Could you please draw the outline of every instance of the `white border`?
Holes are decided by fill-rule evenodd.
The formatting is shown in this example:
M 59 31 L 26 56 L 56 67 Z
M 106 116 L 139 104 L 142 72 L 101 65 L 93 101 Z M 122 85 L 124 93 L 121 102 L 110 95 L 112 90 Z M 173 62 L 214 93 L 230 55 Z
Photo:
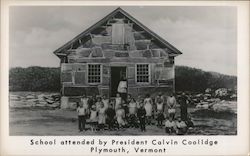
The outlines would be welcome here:
M 219 144 L 216 146 L 167 146 L 168 155 L 248 155 L 249 149 L 249 71 L 249 1 L 175 1 L 177 2 L 169 1 L 140 1 L 139 3 L 135 1 L 70 1 L 20 1 L 1 1 L 1 45 L 1 105 L 1 155 L 79 155 L 90 155 L 88 152 L 87 147 L 83 146 L 49 146 L 51 147 L 41 146 L 31 147 L 28 140 L 36 138 L 50 139 L 55 138 L 59 140 L 70 139 L 83 139 L 83 137 L 54 136 L 46 137 L 19 137 L 9 136 L 9 116 L 8 93 L 9 57 L 8 53 L 9 49 L 9 14 L 8 16 L 9 6 L 27 6 L 25 5 L 34 6 L 40 5 L 47 6 L 73 6 L 78 5 L 87 6 L 91 5 L 100 6 L 141 6 L 139 5 L 148 6 L 164 6 L 162 5 L 171 6 L 236 6 L 238 11 L 237 19 L 238 19 L 237 45 L 238 55 L 237 59 L 238 63 L 237 69 L 238 73 L 238 113 L 237 120 L 238 134 L 235 136 L 185 136 L 185 138 L 193 140 L 197 139 L 206 138 L 214 140 L 218 140 Z M 117 137 L 113 136 L 84 136 L 85 139 L 91 139 L 91 138 L 107 140 L 114 138 L 118 140 L 131 139 L 135 138 L 139 140 L 145 139 L 145 136 L 121 136 Z M 181 140 L 184 136 L 168 136 L 167 138 L 170 139 Z M 166 138 L 165 136 L 147 136 L 146 139 L 160 138 Z M 149 154 L 141 154 L 145 156 Z

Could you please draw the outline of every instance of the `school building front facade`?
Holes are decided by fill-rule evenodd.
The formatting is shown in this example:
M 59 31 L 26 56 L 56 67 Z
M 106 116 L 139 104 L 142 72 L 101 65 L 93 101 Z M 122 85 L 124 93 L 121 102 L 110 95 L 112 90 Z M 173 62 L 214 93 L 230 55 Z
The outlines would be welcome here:
M 175 82 L 174 63 L 175 57 L 181 54 L 181 52 L 159 36 L 153 32 L 122 9 L 118 8 L 109 14 L 92 26 L 55 51 L 54 54 L 60 58 L 61 76 L 61 90 L 62 96 L 71 97 L 80 96 L 84 94 L 90 95 L 97 94 L 104 95 L 111 97 L 115 96 L 120 79 L 122 75 L 126 76 L 128 88 L 128 93 L 135 97 L 146 93 L 155 94 L 162 92 L 168 93 L 174 91 Z

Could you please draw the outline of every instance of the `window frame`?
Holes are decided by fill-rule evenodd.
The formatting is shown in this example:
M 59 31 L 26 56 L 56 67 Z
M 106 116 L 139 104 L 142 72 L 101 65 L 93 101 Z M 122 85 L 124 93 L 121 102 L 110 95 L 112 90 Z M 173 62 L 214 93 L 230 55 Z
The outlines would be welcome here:
M 87 84 L 94 85 L 103 83 L 102 82 L 102 77 L 103 73 L 102 68 L 103 68 L 102 64 L 98 63 L 87 63 L 87 75 L 86 73 L 87 76 L 86 81 L 87 79 Z M 100 65 L 100 82 L 89 82 L 89 65 Z
M 135 66 L 135 80 L 137 84 L 150 84 L 151 82 L 151 68 L 149 63 L 136 63 Z M 148 65 L 148 82 L 138 82 L 137 77 L 138 76 L 137 73 L 138 68 L 136 67 L 139 65 Z

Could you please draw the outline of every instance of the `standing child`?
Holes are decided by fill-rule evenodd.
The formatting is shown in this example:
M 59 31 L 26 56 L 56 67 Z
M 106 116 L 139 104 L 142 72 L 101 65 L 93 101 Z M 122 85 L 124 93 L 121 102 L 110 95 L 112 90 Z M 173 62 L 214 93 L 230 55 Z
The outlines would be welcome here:
M 124 116 L 125 118 L 125 112 L 121 105 L 118 105 L 117 107 L 116 114 L 117 122 L 119 127 L 117 128 L 123 128 L 125 125 Z
M 121 98 L 119 93 L 116 94 L 115 103 L 115 110 L 119 109 L 118 108 L 118 106 L 121 106 L 122 102 L 122 98 Z
M 156 107 L 157 121 L 157 126 L 162 127 L 163 122 L 164 118 L 163 111 L 164 113 L 164 104 L 162 99 L 160 98 L 159 97 L 156 101 Z
M 121 103 L 123 110 L 124 108 L 125 114 L 125 119 L 127 122 L 128 118 L 128 112 L 129 114 L 128 105 L 126 102 L 126 101 L 122 100 L 122 105 Z
M 115 123 L 114 118 L 116 114 L 115 110 L 113 109 L 113 105 L 112 101 L 109 105 L 109 106 L 106 110 L 107 119 L 106 120 L 108 125 L 108 129 L 111 130 L 113 130 L 114 126 L 114 121 Z
M 92 131 L 96 131 L 98 118 L 97 117 L 97 113 L 96 106 L 94 105 L 92 105 L 90 112 L 90 118 L 89 122 L 90 120 L 91 129 Z
M 134 98 L 131 98 L 129 105 L 129 119 L 130 123 L 129 121 L 131 127 L 136 127 L 137 126 L 136 121 L 136 116 L 137 108 L 137 104 Z
M 83 102 L 83 107 L 86 109 L 87 117 L 89 113 L 89 102 L 88 104 L 89 99 L 87 98 L 86 94 L 83 94 L 82 98 L 81 99 L 82 104 Z
M 87 129 L 85 129 L 86 117 L 86 108 L 84 108 L 82 103 L 78 104 L 80 103 L 76 103 L 80 106 L 77 108 L 78 117 L 79 127 L 78 125 L 80 133 L 82 131 Z
M 94 95 L 90 97 L 88 101 L 89 107 L 90 108 L 92 108 L 92 105 L 95 105 L 97 101 L 96 96 L 97 95 Z
M 103 95 L 102 97 L 102 101 L 104 105 L 104 106 L 106 110 L 109 106 L 109 99 L 105 96 L 107 95 Z
M 106 112 L 105 114 L 106 110 L 106 107 L 105 109 L 103 102 L 102 104 L 101 102 L 100 107 L 98 111 L 98 121 L 99 129 L 104 129 L 106 118 Z
M 100 108 L 103 103 L 101 97 L 98 97 L 96 103 L 95 103 L 97 111 L 99 111 Z
M 168 110 L 169 117 L 173 119 L 172 120 L 175 118 L 176 108 L 176 100 L 173 93 L 171 93 L 167 100 Z
M 142 132 L 145 131 L 146 131 L 145 123 L 146 125 L 145 121 L 146 115 L 146 111 L 144 107 L 143 100 L 142 100 L 139 105 L 139 107 L 137 111 L 137 116 L 139 119 L 140 128 Z
M 151 99 L 149 94 L 146 94 L 146 98 L 144 100 L 144 105 L 146 112 L 146 122 L 149 126 L 151 124 L 152 114 L 153 108 L 153 104 L 152 99 Z

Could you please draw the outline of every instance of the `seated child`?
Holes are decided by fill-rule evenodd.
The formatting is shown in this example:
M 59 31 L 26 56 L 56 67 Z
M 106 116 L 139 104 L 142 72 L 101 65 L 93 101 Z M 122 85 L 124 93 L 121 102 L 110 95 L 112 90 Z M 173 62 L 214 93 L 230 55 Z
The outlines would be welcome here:
M 144 107 L 143 101 L 142 99 L 139 105 L 139 107 L 137 111 L 137 116 L 139 120 L 140 128 L 142 132 L 145 131 L 146 131 L 146 120 L 145 122 L 146 118 L 146 111 Z
M 169 134 L 175 133 L 176 125 L 174 121 L 173 122 L 172 118 L 166 118 L 165 125 L 165 132 Z
M 117 128 L 121 128 L 125 126 L 125 120 L 124 122 L 125 112 L 121 105 L 118 105 L 117 107 L 116 114 L 117 122 L 119 127 Z
M 108 129 L 111 130 L 114 128 L 115 119 L 114 119 L 116 114 L 115 110 L 113 108 L 113 104 L 112 101 L 109 105 L 109 106 L 106 110 L 106 114 L 107 116 L 106 121 L 108 125 Z
M 182 118 L 179 117 L 176 123 L 176 128 L 177 128 L 176 132 L 178 135 L 182 135 L 186 133 L 187 131 L 187 126 L 185 122 L 180 119 Z
M 192 121 L 191 117 L 189 115 L 186 122 L 185 120 L 185 122 L 188 128 L 192 129 L 194 127 L 194 123 Z
M 131 98 L 130 102 L 128 108 L 129 106 L 129 116 L 130 126 L 132 127 L 136 127 L 137 126 L 136 121 L 136 116 L 137 108 L 137 104 L 134 98 Z
M 98 118 L 97 113 L 96 106 L 94 105 L 93 104 L 90 110 L 90 119 L 89 120 L 91 128 L 91 131 L 96 131 Z

